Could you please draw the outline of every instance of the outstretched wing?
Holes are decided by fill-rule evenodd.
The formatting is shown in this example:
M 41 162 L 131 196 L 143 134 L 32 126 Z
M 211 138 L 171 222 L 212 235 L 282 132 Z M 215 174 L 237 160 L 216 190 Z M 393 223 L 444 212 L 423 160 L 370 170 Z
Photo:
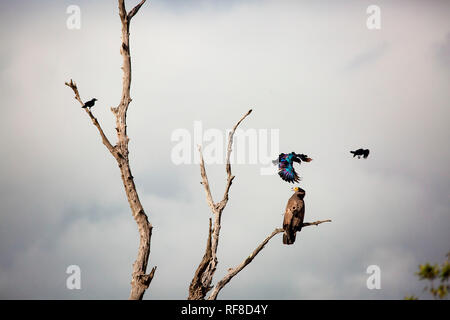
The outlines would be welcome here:
M 299 159 L 304 162 L 309 162 L 313 160 L 314 159 L 309 158 L 307 155 L 303 154 L 295 154 L 295 158 Z M 300 161 L 295 161 L 298 162 L 300 163 Z
M 289 182 L 290 183 L 299 182 L 300 180 L 299 176 L 298 176 L 293 167 L 292 162 L 286 161 L 280 161 L 279 165 L 279 169 L 278 173 L 281 178 L 285 181 Z

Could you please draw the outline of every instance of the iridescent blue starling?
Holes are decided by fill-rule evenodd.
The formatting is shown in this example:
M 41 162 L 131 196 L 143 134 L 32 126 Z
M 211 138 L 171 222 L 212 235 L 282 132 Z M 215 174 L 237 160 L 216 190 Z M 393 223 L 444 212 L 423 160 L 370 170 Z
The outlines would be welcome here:
M 274 164 L 278 164 L 278 173 L 281 178 L 285 181 L 290 183 L 299 182 L 300 178 L 296 172 L 293 166 L 293 162 L 302 163 L 300 161 L 309 162 L 313 160 L 306 155 L 302 154 L 296 154 L 295 151 L 287 154 L 283 153 L 279 155 L 278 159 L 273 161 Z

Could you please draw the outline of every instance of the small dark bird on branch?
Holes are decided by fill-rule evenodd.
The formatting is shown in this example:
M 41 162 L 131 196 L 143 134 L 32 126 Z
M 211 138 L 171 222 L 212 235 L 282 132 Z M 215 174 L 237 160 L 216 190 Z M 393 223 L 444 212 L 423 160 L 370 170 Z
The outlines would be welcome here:
M 276 160 L 272 161 L 274 165 L 278 164 L 278 173 L 281 178 L 285 181 L 290 183 L 299 182 L 300 178 L 295 171 L 293 166 L 293 162 L 302 163 L 300 161 L 309 162 L 313 160 L 306 155 L 302 154 L 297 154 L 293 152 L 287 154 L 281 153 Z
M 94 98 L 90 100 L 85 103 L 82 107 L 83 108 L 90 108 L 88 109 L 92 108 L 97 100 L 98 99 Z
M 283 225 L 284 232 L 283 237 L 283 244 L 289 245 L 295 243 L 296 233 L 297 232 L 301 231 L 303 224 L 305 212 L 305 207 L 303 199 L 305 195 L 305 190 L 299 187 L 295 187 L 291 189 L 294 190 L 294 193 L 288 201 L 285 212 L 284 216 Z
M 360 159 L 362 155 L 365 160 L 368 157 L 369 153 L 369 149 L 361 149 L 363 148 L 356 150 L 355 151 L 351 151 L 349 152 L 353 154 L 353 157 L 357 156 L 358 158 L 359 159 Z

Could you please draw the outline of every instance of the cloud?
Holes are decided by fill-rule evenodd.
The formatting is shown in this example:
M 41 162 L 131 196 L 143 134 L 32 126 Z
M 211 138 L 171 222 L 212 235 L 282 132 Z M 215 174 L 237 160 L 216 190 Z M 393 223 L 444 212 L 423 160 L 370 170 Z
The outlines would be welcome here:
M 438 46 L 436 50 L 436 54 L 438 58 L 442 63 L 448 67 L 449 65 L 450 67 L 450 32 L 448 32 L 445 37 L 444 41 L 439 45 Z
M 418 3 L 422 17 L 398 4 L 382 5 L 384 24 L 379 34 L 365 29 L 366 9 L 355 1 L 328 11 L 311 4 L 284 1 L 247 2 L 225 6 L 209 6 L 199 3 L 180 11 L 169 4 L 155 3 L 136 15 L 131 31 L 133 66 L 132 102 L 128 116 L 131 165 L 141 199 L 154 227 L 149 266 L 158 265 L 157 274 L 145 299 L 186 299 L 189 283 L 204 252 L 209 214 L 197 164 L 174 166 L 170 158 L 172 148 L 171 133 L 180 127 L 192 132 L 194 120 L 201 120 L 204 128 L 229 129 L 251 106 L 254 112 L 242 124 L 242 129 L 280 129 L 280 150 L 304 152 L 315 160 L 300 166 L 301 184 L 306 191 L 306 220 L 333 219 L 333 223 L 302 229 L 295 246 L 283 246 L 278 236 L 218 296 L 222 299 L 381 299 L 400 299 L 423 289 L 412 273 L 420 262 L 442 260 L 449 247 L 448 187 L 450 151 L 446 147 L 449 136 L 448 80 L 431 58 L 438 42 L 445 51 L 441 30 L 450 30 L 445 3 L 433 8 Z M 121 87 L 120 29 L 116 4 L 82 2 L 82 30 L 76 31 L 65 29 L 65 3 L 47 5 L 48 10 L 34 10 L 36 5 L 15 2 L 2 9 L 2 23 L 10 22 L 15 5 L 27 7 L 16 18 L 14 37 L 7 35 L 10 48 L 0 51 L 2 100 L 0 126 L 0 149 L 0 298 L 127 299 L 131 272 L 138 245 L 138 233 L 125 198 L 119 170 L 64 82 L 71 78 L 77 82 L 83 99 L 95 96 L 100 99 L 93 110 L 110 138 L 114 140 L 114 120 L 109 108 L 119 103 Z M 230 268 L 240 263 L 275 227 L 279 227 L 291 187 L 275 176 L 260 176 L 260 165 L 233 165 L 234 180 L 223 221 L 216 281 Z M 221 198 L 225 184 L 224 165 L 206 165 L 214 198 Z M 65 289 L 66 269 L 69 264 L 79 264 L 82 271 L 82 291 Z M 382 290 L 366 289 L 366 267 L 371 264 L 378 264 L 382 271 Z M 352 159 L 349 150 L 367 146 L 372 152 L 367 160 Z
M 379 44 L 372 48 L 356 55 L 347 65 L 345 69 L 350 70 L 358 69 L 366 65 L 373 63 L 381 58 L 384 53 L 385 55 L 385 53 L 389 46 L 386 42 L 382 42 L 384 43 Z

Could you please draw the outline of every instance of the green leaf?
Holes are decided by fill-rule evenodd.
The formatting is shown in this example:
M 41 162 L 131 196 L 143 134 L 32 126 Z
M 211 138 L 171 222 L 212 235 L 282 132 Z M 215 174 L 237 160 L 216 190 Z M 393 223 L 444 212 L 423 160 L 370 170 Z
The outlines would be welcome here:
M 446 261 L 447 262 L 444 262 L 441 268 L 439 277 L 440 277 L 442 282 L 444 282 L 448 280 L 450 276 L 450 262 Z
M 438 276 L 440 272 L 439 267 L 437 264 L 433 265 L 427 263 L 424 265 L 420 265 L 419 267 L 419 271 L 415 274 L 418 275 L 420 280 L 425 280 L 423 279 L 429 280 L 433 280 Z

